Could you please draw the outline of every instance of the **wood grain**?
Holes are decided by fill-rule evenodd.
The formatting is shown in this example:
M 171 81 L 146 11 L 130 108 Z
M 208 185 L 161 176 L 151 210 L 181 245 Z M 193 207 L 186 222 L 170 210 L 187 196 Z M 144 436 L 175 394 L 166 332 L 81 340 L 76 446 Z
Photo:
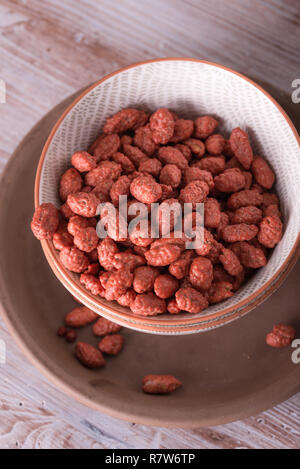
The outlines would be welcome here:
M 120 0 L 113 2 L 106 0 L 43 0 L 0 0 L 0 78 L 6 82 L 7 93 L 6 104 L 0 104 L 0 171 L 19 141 L 44 114 L 69 94 L 126 64 L 154 57 L 175 56 L 192 56 L 222 63 L 250 76 L 264 85 L 288 111 L 300 130 L 300 106 L 291 102 L 291 82 L 299 77 L 300 1 L 271 0 L 246 2 L 242 0 L 185 0 Z M 7 363 L 0 366 L 0 448 L 229 448 L 300 448 L 300 395 L 261 415 L 219 427 L 189 431 L 147 427 L 121 422 L 93 411 L 72 400 L 58 390 L 36 371 L 17 348 L 1 322 L 0 337 L 7 345 Z

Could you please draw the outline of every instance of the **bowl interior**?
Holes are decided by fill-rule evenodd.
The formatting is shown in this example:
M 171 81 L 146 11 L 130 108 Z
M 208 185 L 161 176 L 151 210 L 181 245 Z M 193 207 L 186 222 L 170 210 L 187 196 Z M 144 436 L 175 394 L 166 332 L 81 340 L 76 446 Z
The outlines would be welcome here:
M 81 98 L 71 109 L 60 123 L 45 148 L 45 155 L 40 176 L 39 193 L 39 203 L 51 202 L 58 206 L 60 202 L 58 196 L 58 182 L 62 174 L 70 165 L 70 158 L 73 152 L 87 148 L 98 135 L 106 118 L 122 108 L 129 107 L 136 107 L 150 111 L 160 107 L 168 107 L 186 118 L 194 118 L 200 115 L 211 114 L 220 120 L 220 132 L 229 133 L 235 127 L 239 126 L 249 133 L 254 152 L 266 158 L 275 170 L 277 178 L 275 188 L 280 198 L 285 227 L 283 239 L 273 252 L 267 265 L 258 271 L 232 299 L 209 308 L 198 315 L 192 315 L 195 323 L 214 313 L 221 313 L 226 309 L 238 308 L 241 302 L 254 297 L 276 274 L 287 259 L 296 242 L 300 227 L 300 191 L 300 162 L 299 145 L 296 135 L 281 111 L 271 99 L 252 83 L 237 74 L 216 65 L 189 60 L 178 59 L 146 63 L 137 65 L 119 72 L 103 80 Z M 54 249 L 49 254 L 53 262 L 48 258 L 63 275 L 70 287 L 75 288 L 92 301 L 90 305 L 103 312 L 107 308 L 119 315 L 130 314 L 128 310 L 115 304 L 111 307 L 105 300 L 92 297 L 80 284 L 77 276 L 65 271 L 59 262 Z M 171 323 L 179 320 L 170 315 L 164 315 L 156 318 L 151 318 L 152 322 L 165 320 Z M 142 319 L 134 318 L 135 323 L 142 322 Z M 192 316 L 183 314 L 182 319 Z

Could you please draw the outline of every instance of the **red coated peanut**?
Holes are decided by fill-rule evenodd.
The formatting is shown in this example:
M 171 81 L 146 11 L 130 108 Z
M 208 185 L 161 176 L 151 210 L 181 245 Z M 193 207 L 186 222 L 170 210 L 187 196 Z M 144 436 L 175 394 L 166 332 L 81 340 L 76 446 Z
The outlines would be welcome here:
M 114 356 L 118 355 L 121 351 L 123 347 L 124 339 L 121 335 L 117 334 L 111 334 L 113 335 L 108 335 L 106 336 L 99 342 L 98 347 L 101 352 L 110 355 Z
M 136 297 L 136 293 L 134 290 L 130 289 L 128 289 L 125 294 L 121 295 L 117 300 L 118 303 L 122 306 L 126 307 L 130 307 L 130 306 L 135 299 Z
M 179 314 L 181 311 L 177 304 L 176 300 L 174 299 L 172 299 L 168 301 L 167 307 L 167 311 L 171 314 Z
M 239 128 L 233 129 L 229 141 L 215 132 L 219 122 L 210 116 L 201 116 L 194 121 L 182 118 L 168 109 L 160 108 L 151 115 L 133 108 L 123 109 L 107 119 L 102 132 L 87 151 L 76 151 L 71 158 L 72 168 L 68 169 L 61 178 L 59 192 L 63 203 L 59 211 L 64 219 L 59 224 L 59 212 L 50 204 L 45 204 L 37 209 L 32 222 L 33 233 L 40 239 L 53 239 L 54 246 L 59 252 L 61 263 L 71 271 L 80 273 L 80 281 L 91 293 L 131 308 L 133 314 L 152 315 L 165 313 L 177 314 L 182 311 L 198 313 L 208 306 L 231 297 L 250 275 L 252 270 L 266 265 L 267 248 L 272 249 L 281 239 L 283 230 L 278 197 L 269 191 L 273 186 L 276 176 L 266 160 L 253 154 L 247 133 Z M 148 222 L 139 224 L 127 234 L 120 233 L 121 223 L 127 226 L 124 216 L 112 224 L 108 204 L 100 206 L 102 202 L 112 203 L 120 216 L 119 196 L 129 196 L 128 207 L 138 202 L 146 204 L 145 218 L 151 211 L 151 204 L 164 201 L 155 213 L 159 235 L 169 237 L 156 240 Z M 186 243 L 200 239 L 196 232 L 196 203 L 204 203 L 204 238 L 202 244 L 189 250 Z M 95 229 L 99 218 L 108 235 L 107 239 L 99 240 Z M 194 211 L 181 220 L 181 209 L 184 203 L 191 203 Z M 113 347 L 113 337 L 100 342 Z M 127 213 L 129 222 L 137 215 Z M 77 339 L 70 330 L 70 341 Z M 192 233 L 184 234 L 189 225 Z M 180 210 L 173 210 L 175 204 Z M 97 331 L 101 326 L 101 319 Z
M 99 240 L 98 236 L 94 227 L 87 227 L 87 228 L 83 230 L 79 230 L 75 233 L 74 240 L 74 245 L 80 250 L 88 253 L 92 251 L 97 247 Z
M 194 124 L 192 120 L 178 119 L 176 120 L 175 121 L 174 132 L 170 140 L 170 142 L 174 143 L 178 143 L 190 138 L 194 130 Z
M 282 324 L 278 324 L 273 327 L 273 331 L 266 335 L 266 343 L 270 346 L 276 348 L 281 348 L 289 346 L 293 341 L 296 335 L 296 330 L 291 326 Z
M 208 137 L 205 142 L 205 146 L 208 153 L 214 156 L 222 154 L 225 147 L 225 140 L 223 136 L 219 134 L 215 134 Z
M 195 166 L 191 166 L 186 169 L 184 173 L 184 179 L 186 184 L 188 184 L 191 182 L 196 180 L 205 181 L 209 187 L 210 190 L 212 190 L 214 186 L 214 180 L 210 171 L 202 170 L 199 167 Z
M 152 137 L 153 141 L 157 144 L 166 144 L 170 140 L 173 135 L 175 127 L 175 122 L 173 116 L 168 109 L 162 108 L 157 110 L 154 114 L 151 115 L 150 120 L 150 128 L 152 132 Z
M 266 207 L 273 204 L 278 205 L 279 205 L 279 200 L 276 194 L 267 192 L 263 192 L 263 190 L 261 190 L 263 207 L 265 208 Z
M 239 169 L 240 171 L 244 171 L 244 167 L 239 163 L 238 159 L 234 156 L 232 156 L 226 163 L 225 168 L 228 169 L 234 169 L 232 168 Z
M 47 239 L 51 239 L 56 231 L 58 227 L 59 223 L 59 216 L 57 208 L 53 204 L 49 203 L 44 203 L 38 207 L 35 211 L 34 215 L 31 222 L 31 228 L 33 233 L 36 238 L 40 240 Z
M 200 140 L 194 138 L 190 138 L 184 141 L 185 146 L 186 145 L 191 149 L 192 153 L 196 155 L 199 158 L 203 157 L 205 153 L 205 144 Z
M 135 133 L 134 138 L 134 144 L 144 153 L 149 156 L 150 156 L 155 152 L 157 148 L 157 144 L 154 141 L 152 137 L 152 132 L 149 125 L 146 125 L 146 126 L 138 128 Z M 124 145 L 124 152 L 130 159 L 130 155 L 127 152 L 128 150 L 126 145 Z
M 217 228 L 217 239 L 220 239 L 222 236 L 222 232 L 224 228 L 228 225 L 229 225 L 230 221 L 228 213 L 224 212 L 221 212 L 220 221 L 220 222 Z M 244 222 L 243 220 L 242 222 Z
M 262 205 L 263 201 L 263 196 L 258 191 L 254 190 L 242 190 L 242 191 L 232 194 L 229 198 L 227 202 L 228 209 L 235 210 L 239 208 L 251 205 L 258 206 Z
M 93 188 L 91 192 L 96 195 L 99 200 L 99 203 L 104 203 L 109 201 L 109 193 L 113 183 L 113 180 L 109 179 L 107 180 L 102 182 L 98 184 Z
M 63 218 L 68 219 L 75 215 L 73 211 L 70 208 L 67 203 L 66 201 L 60 208 L 60 212 L 63 217 Z
M 138 170 L 141 172 L 145 172 L 148 173 L 154 177 L 158 177 L 160 173 L 162 168 L 162 164 L 161 163 L 158 159 L 154 158 L 148 158 L 140 162 Z
M 92 193 L 81 192 L 77 192 L 79 193 L 69 195 L 67 200 L 68 204 L 73 212 L 78 215 L 89 218 L 89 217 L 93 217 L 96 215 L 98 204 L 99 206 L 99 200 L 97 196 L 91 192 Z
M 154 291 L 156 295 L 160 298 L 165 299 L 169 298 L 173 296 L 177 290 L 179 285 L 178 280 L 171 276 L 171 275 L 166 274 L 162 274 L 157 276 L 154 282 Z
M 147 123 L 149 118 L 149 114 L 144 111 L 145 110 L 140 110 L 139 112 L 139 116 L 136 123 L 134 125 L 132 129 L 132 130 L 136 130 L 141 127 L 145 126 Z
M 271 189 L 275 181 L 275 175 L 273 171 L 267 162 L 262 158 L 258 156 L 256 156 L 253 160 L 251 167 L 252 172 L 255 178 L 255 179 L 259 185 L 266 189 Z
M 230 143 L 230 140 L 226 139 L 225 140 L 225 145 L 223 150 L 223 154 L 228 158 L 230 158 L 234 157 L 233 151 L 232 151 Z
M 222 235 L 223 239 L 227 242 L 232 243 L 240 241 L 248 241 L 252 239 L 257 235 L 258 231 L 258 229 L 256 225 L 251 225 L 243 223 L 239 223 L 241 224 L 227 225 L 222 231 Z
M 200 246 L 199 246 L 195 249 L 196 253 L 200 256 L 205 256 L 209 254 L 210 253 L 215 242 L 213 235 L 212 236 L 211 232 L 204 228 L 203 239 L 203 240 Z
M 54 233 L 53 238 L 53 244 L 55 248 L 56 249 L 60 251 L 61 250 L 65 247 L 71 247 L 73 244 L 73 238 L 71 234 L 67 231 L 67 222 L 63 223 L 61 221 L 56 232 Z
M 198 117 L 195 121 L 195 134 L 196 138 L 202 139 L 206 139 L 207 138 L 214 132 L 218 125 L 218 121 L 213 118 L 214 117 L 208 116 L 201 116 L 203 117 Z
M 127 174 L 131 173 L 135 171 L 135 166 L 131 160 L 124 154 L 120 152 L 116 152 L 113 156 L 112 154 L 112 160 L 116 163 L 121 165 L 123 171 Z
M 188 162 L 191 160 L 192 156 L 192 154 L 191 150 L 187 145 L 179 143 L 180 144 L 176 144 L 174 148 L 178 149 L 183 155 Z
M 100 267 L 98 263 L 99 262 L 95 262 L 90 264 L 89 264 L 88 268 L 85 270 L 85 274 L 97 275 L 99 272 Z M 92 256 L 94 256 L 94 252 L 98 253 L 97 252 L 97 250 L 95 249 L 91 252 L 93 253 Z M 91 253 L 88 253 L 89 261 L 91 259 L 89 255 Z M 96 261 L 97 261 L 98 261 L 98 257 L 96 257 Z
M 169 375 L 146 375 L 143 379 L 142 385 L 142 389 L 144 393 L 153 394 L 168 394 L 174 391 L 179 388 L 182 384 L 180 381 L 173 376 Z
M 221 214 L 220 205 L 218 201 L 213 198 L 209 198 L 205 201 L 204 206 L 204 221 L 205 227 L 210 228 L 216 228 L 219 226 L 221 219 Z
M 73 309 L 73 310 L 66 314 L 65 318 L 65 322 L 66 326 L 76 328 L 83 327 L 93 322 L 99 318 L 99 315 L 85 306 L 81 306 Z
M 84 186 L 81 190 L 81 192 L 87 192 L 87 193 L 92 191 L 94 189 L 90 186 Z
M 229 193 L 231 192 L 235 192 L 239 191 L 245 187 L 246 181 L 244 174 L 240 170 L 236 168 L 227 169 L 222 173 L 215 177 L 214 181 L 216 189 L 221 192 Z
M 118 135 L 116 134 L 111 134 L 103 137 L 94 151 L 93 154 L 97 162 L 99 161 L 108 160 L 114 154 L 119 150 L 120 144 L 120 139 Z
M 225 300 L 233 296 L 232 285 L 230 282 L 222 281 L 218 282 L 213 282 L 210 288 L 208 293 L 209 301 L 210 304 L 214 304 Z
M 213 282 L 227 282 L 232 283 L 233 281 L 233 277 L 225 270 L 223 266 L 218 264 L 219 265 L 214 265 L 213 272 Z
M 72 330 L 67 330 L 66 334 L 65 335 L 65 340 L 70 343 L 75 342 L 77 338 L 77 334 L 76 331 Z
M 98 278 L 91 274 L 86 273 L 82 273 L 80 277 L 80 283 L 81 283 L 86 286 L 84 287 L 88 290 L 94 295 L 97 295 L 104 296 L 105 292 Z
M 105 336 L 108 334 L 114 334 L 118 332 L 123 328 L 119 325 L 103 317 L 100 317 L 95 324 L 93 324 L 92 328 L 94 335 L 99 336 Z
M 246 223 L 247 224 L 257 224 L 261 221 L 262 217 L 262 210 L 257 207 L 253 206 L 249 206 L 240 208 L 235 211 L 231 219 L 232 224 Z
M 106 288 L 106 284 L 111 274 L 111 272 L 109 271 L 104 271 L 100 273 L 99 278 L 100 283 L 104 289 Z
M 253 159 L 253 153 L 252 149 L 250 145 L 248 136 L 246 132 L 239 128 L 235 128 L 232 132 L 230 136 L 230 145 L 233 152 L 235 156 L 241 164 L 246 170 L 250 169 Z
M 130 271 L 132 271 L 136 268 L 145 264 L 145 260 L 144 257 L 130 252 L 122 252 L 114 254 L 114 258 L 112 262 L 113 267 L 118 270 L 122 269 L 127 267 Z
M 169 269 L 168 269 L 171 275 L 178 279 L 181 279 L 188 275 L 190 265 L 192 258 L 193 253 L 192 250 L 186 250 L 186 251 L 182 253 L 178 259 L 174 261 L 169 265 Z
M 169 185 L 164 184 L 160 184 L 161 186 L 162 192 L 161 201 L 163 201 L 167 199 L 177 195 L 177 191 L 176 193 L 173 188 Z
M 75 349 L 75 355 L 78 360 L 85 366 L 91 369 L 94 369 L 102 367 L 106 364 L 102 354 L 100 350 L 97 349 L 93 346 L 87 343 L 81 342 L 77 342 Z
M 243 268 L 238 258 L 234 253 L 234 252 L 229 249 L 223 248 L 222 253 L 219 257 L 220 262 L 223 264 L 224 268 L 230 275 L 235 276 L 239 275 L 243 270 Z
M 177 165 L 180 170 L 184 170 L 188 166 L 188 162 L 179 149 L 174 147 L 168 146 L 164 147 L 160 147 L 158 151 L 158 156 L 159 160 L 165 165 L 168 164 Z
M 119 206 L 119 197 L 123 195 L 129 196 L 130 192 L 130 185 L 131 183 L 129 179 L 126 175 L 123 175 L 118 178 L 112 185 L 111 189 L 110 190 L 110 196 L 111 200 L 115 206 Z
M 190 287 L 184 287 L 186 288 L 181 288 L 177 291 L 175 295 L 177 304 L 180 310 L 186 311 L 193 314 L 199 313 L 203 310 L 208 307 L 208 302 L 204 295 L 195 289 Z
M 80 172 L 87 172 L 95 168 L 97 164 L 96 162 L 96 158 L 88 153 L 89 152 L 82 151 L 78 151 L 80 152 L 76 152 L 72 155 L 71 162 L 75 169 L 76 169 Z
M 130 186 L 130 191 L 133 197 L 139 201 L 148 204 L 156 202 L 160 199 L 162 195 L 162 191 L 161 186 L 155 181 L 156 180 L 149 175 L 147 176 L 140 176 L 133 180 Z
M 108 300 L 117 300 L 120 296 L 124 295 L 127 289 L 131 287 L 133 279 L 133 275 L 128 268 L 120 269 L 116 272 L 112 272 L 110 276 L 107 281 L 105 291 L 105 298 Z
M 154 286 L 154 282 L 159 273 L 160 272 L 153 267 L 149 266 L 140 266 L 135 269 L 134 273 L 133 284 L 133 288 L 136 292 L 141 294 L 142 293 L 148 292 L 153 290 Z
M 241 286 L 242 286 L 245 281 L 245 270 L 244 268 L 241 272 L 241 273 L 234 277 L 234 279 L 232 283 L 232 288 L 235 293 Z
M 181 250 L 182 252 L 185 248 L 185 245 L 187 238 L 184 233 L 180 232 L 171 232 L 169 237 L 165 237 L 158 239 L 155 240 L 151 245 L 151 249 L 168 245 L 173 245 L 178 246 Z
M 126 134 L 125 134 L 120 137 L 121 145 L 121 146 L 125 144 L 127 144 L 131 145 L 133 141 L 133 138 L 130 136 Z
M 154 266 L 166 266 L 170 264 L 178 259 L 181 253 L 181 249 L 179 246 L 170 244 L 171 245 L 164 245 L 155 247 L 151 247 L 150 251 L 145 252 L 145 257 L 149 265 Z
M 110 271 L 114 269 L 114 260 L 115 254 L 119 252 L 119 250 L 117 244 L 111 239 L 107 237 L 100 242 L 97 248 L 99 261 L 100 264 L 105 270 Z
M 214 175 L 216 175 L 224 171 L 225 169 L 225 158 L 222 156 L 209 156 L 204 158 L 203 158 L 195 163 L 194 162 L 195 166 L 203 170 L 209 171 L 210 172 Z
M 249 190 L 252 186 L 253 178 L 252 173 L 248 171 L 242 171 L 243 176 L 244 174 L 245 180 L 245 184 L 244 188 L 245 190 Z
M 189 278 L 192 286 L 203 291 L 208 290 L 212 282 L 213 278 L 213 267 L 212 262 L 208 259 L 204 257 L 198 256 L 192 262 L 189 272 Z
M 139 166 L 143 161 L 148 159 L 149 153 L 146 153 L 142 151 L 137 147 L 134 146 L 130 144 L 125 144 L 124 143 L 123 148 L 124 153 L 136 168 L 140 167 Z
M 59 256 L 60 260 L 64 266 L 69 270 L 76 273 L 80 273 L 85 271 L 89 265 L 89 261 L 86 255 L 76 247 L 64 247 L 60 252 Z
M 258 241 L 264 246 L 270 248 L 274 248 L 277 243 L 281 240 L 283 227 L 281 220 L 276 216 L 268 216 L 262 219 L 260 224 L 260 228 L 258 236 Z
M 214 264 L 218 263 L 220 254 L 221 254 L 223 245 L 215 240 L 214 239 L 211 243 L 211 247 L 207 256 L 211 261 Z
M 197 202 L 198 203 L 202 203 L 206 198 L 209 193 L 209 188 L 206 182 L 197 180 L 191 182 L 185 186 L 185 188 L 180 191 L 179 200 L 183 202 L 184 203 L 192 203 L 193 208 L 195 211 L 196 207 Z
M 97 166 L 97 167 L 91 170 L 86 174 L 85 179 L 85 184 L 94 187 L 99 186 L 99 190 L 103 184 L 107 181 L 113 181 L 118 179 L 121 175 L 122 168 L 121 164 L 117 163 L 114 161 L 101 161 Z M 105 192 L 111 188 L 108 186 L 103 188 L 103 192 Z
M 93 154 L 95 150 L 101 141 L 105 136 L 104 132 L 103 134 L 102 132 L 92 143 L 88 148 L 88 153 Z
M 102 206 L 100 212 L 101 227 L 107 234 L 110 238 L 117 242 L 127 242 L 128 240 L 127 226 L 126 221 L 122 214 L 116 209 L 115 212 L 110 211 L 107 206 Z
M 182 209 L 181 205 L 178 200 L 173 198 L 169 198 L 161 203 L 160 204 L 157 211 L 157 217 L 156 219 L 159 225 L 159 230 L 161 235 L 166 235 L 174 230 L 174 228 L 180 219 L 182 213 Z
M 118 112 L 111 117 L 107 119 L 103 129 L 103 132 L 107 134 L 119 133 L 123 133 L 130 129 L 134 128 L 137 124 L 140 118 L 141 111 L 131 108 L 126 108 Z
M 153 292 L 147 292 L 149 293 L 138 294 L 133 302 L 130 306 L 131 311 L 135 314 L 146 316 L 152 316 L 166 312 L 166 304 L 164 299 L 158 298 Z
M 245 241 L 241 242 L 238 242 L 231 245 L 231 248 L 236 255 L 239 259 L 242 265 L 246 267 L 256 269 L 264 266 L 267 262 L 266 257 L 262 249 L 251 244 Z
M 77 193 L 81 190 L 83 183 L 82 178 L 78 171 L 74 168 L 69 168 L 62 176 L 60 182 L 59 194 L 62 201 L 66 201 L 69 194 Z
M 159 179 L 162 184 L 170 185 L 172 188 L 176 188 L 180 185 L 181 179 L 181 170 L 176 165 L 172 164 L 166 164 L 162 169 L 160 172 L 160 176 Z

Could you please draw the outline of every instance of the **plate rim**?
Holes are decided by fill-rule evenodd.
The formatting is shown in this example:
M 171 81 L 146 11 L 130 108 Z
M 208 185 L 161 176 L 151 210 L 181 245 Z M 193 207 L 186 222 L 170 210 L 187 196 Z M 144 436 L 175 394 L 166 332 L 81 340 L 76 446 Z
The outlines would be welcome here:
M 266 404 L 266 398 L 257 406 L 259 399 L 254 396 L 250 396 L 250 400 L 254 400 L 255 407 L 249 407 L 249 411 L 245 414 L 244 407 L 240 406 L 241 411 L 236 410 L 232 413 L 225 412 L 221 415 L 216 416 L 215 414 L 208 417 L 202 417 L 195 413 L 195 417 L 187 420 L 172 418 L 162 421 L 157 417 L 147 416 L 143 413 L 135 414 L 126 412 L 121 408 L 118 409 L 108 405 L 102 405 L 81 392 L 73 388 L 54 372 L 55 368 L 46 364 L 46 361 L 34 355 L 30 343 L 21 332 L 21 327 L 16 324 L 13 318 L 14 316 L 10 309 L 5 288 L 5 279 L 0 269 L 0 313 L 10 334 L 26 357 L 35 367 L 39 371 L 52 383 L 60 390 L 84 405 L 106 415 L 126 421 L 151 426 L 191 429 L 226 424 L 238 420 L 247 418 L 266 410 L 280 403 L 289 398 L 300 390 L 299 381 L 299 377 L 296 370 L 289 373 L 285 381 L 285 385 L 278 395 L 274 396 L 274 390 L 281 387 L 282 389 L 282 382 L 272 384 L 272 393 L 270 393 L 271 398 Z M 6 164 L 1 176 L 0 185 L 0 197 L 8 183 L 3 181 L 8 173 L 18 161 L 21 156 L 21 151 L 24 141 L 31 138 L 41 125 L 49 116 L 65 106 L 69 100 L 76 96 L 76 92 L 54 107 L 36 123 L 34 127 L 25 135 Z M 262 392 L 261 389 L 256 395 Z M 266 389 L 263 392 L 266 396 Z M 54 363 L 52 359 L 50 363 Z

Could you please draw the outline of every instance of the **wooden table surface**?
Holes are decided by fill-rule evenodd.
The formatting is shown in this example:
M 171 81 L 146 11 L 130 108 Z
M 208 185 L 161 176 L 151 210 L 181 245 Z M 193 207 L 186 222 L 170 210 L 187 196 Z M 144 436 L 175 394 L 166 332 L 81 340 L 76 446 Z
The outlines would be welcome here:
M 293 0 L 93 0 L 0 0 L 0 79 L 6 83 L 6 104 L 0 104 L 0 171 L 20 140 L 43 115 L 68 95 L 119 67 L 153 57 L 181 56 L 201 58 L 224 64 L 252 77 L 274 95 L 289 113 L 299 132 L 300 128 L 300 104 L 293 103 L 291 97 L 293 80 L 300 77 L 300 1 Z M 0 321 L 0 339 L 5 341 L 7 349 L 7 363 L 0 365 L 0 448 L 258 448 L 300 448 L 300 395 L 264 413 L 242 421 L 217 427 L 187 431 L 148 427 L 119 421 L 91 410 L 69 398 L 47 381 L 25 358 L 11 339 L 4 325 Z

